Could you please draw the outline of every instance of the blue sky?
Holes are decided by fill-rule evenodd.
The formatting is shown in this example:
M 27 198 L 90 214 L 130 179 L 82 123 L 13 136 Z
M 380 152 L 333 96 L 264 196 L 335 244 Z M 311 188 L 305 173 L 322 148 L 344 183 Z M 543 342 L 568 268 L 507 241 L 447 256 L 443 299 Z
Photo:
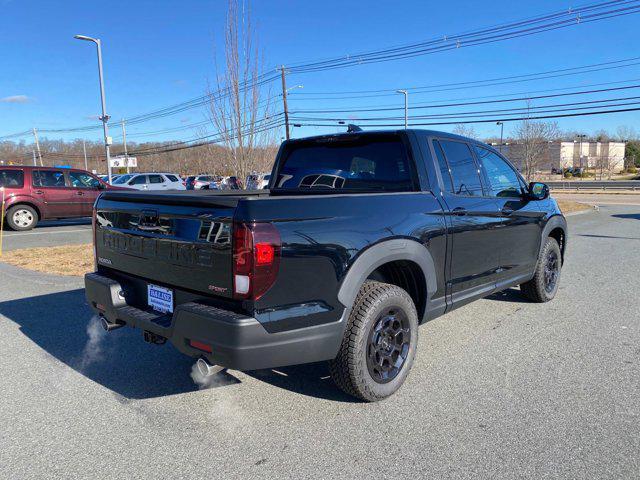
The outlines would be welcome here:
M 102 38 L 103 46 L 108 111 L 114 119 L 140 114 L 203 95 L 208 79 L 215 77 L 214 54 L 222 54 L 226 1 L 111 1 L 106 3 L 68 0 L 61 2 L 48 1 L 0 0 L 0 136 L 37 127 L 43 129 L 95 124 L 99 108 L 95 52 L 91 44 L 72 39 L 76 33 Z M 436 2 L 424 1 L 313 1 L 255 0 L 251 8 L 265 56 L 264 68 L 409 43 L 568 8 L 570 2 L 542 0 L 524 2 L 497 0 L 491 2 L 463 1 Z M 290 109 L 403 104 L 401 96 L 347 100 L 309 100 L 311 92 L 398 88 L 467 81 L 572 67 L 640 56 L 635 37 L 640 18 L 638 14 L 512 40 L 404 60 L 310 74 L 290 75 L 289 85 L 304 84 L 300 94 L 291 96 Z M 411 95 L 411 102 L 426 102 L 564 88 L 640 78 L 640 64 L 631 67 L 518 84 Z M 176 127 L 204 119 L 202 111 L 192 110 L 129 128 L 129 139 L 137 141 L 191 138 L 195 130 L 159 136 L 144 136 L 144 132 Z M 619 125 L 637 126 L 639 111 L 605 116 L 559 119 L 560 128 L 590 132 L 603 128 L 614 132 Z M 48 134 L 49 138 L 100 138 L 100 131 L 83 134 Z M 293 130 L 296 136 L 326 132 L 334 129 L 308 127 Z M 483 136 L 497 133 L 496 125 L 475 125 L 476 131 Z M 591 98 L 638 95 L 638 89 Z M 272 84 L 276 94 L 279 84 Z

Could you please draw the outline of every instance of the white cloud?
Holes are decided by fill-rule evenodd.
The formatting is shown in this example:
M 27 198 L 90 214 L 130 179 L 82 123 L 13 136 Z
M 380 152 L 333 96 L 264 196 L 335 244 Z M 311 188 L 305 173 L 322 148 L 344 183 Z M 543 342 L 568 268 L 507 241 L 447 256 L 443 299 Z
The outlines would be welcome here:
M 1 98 L 0 99 L 0 103 L 27 103 L 33 100 L 29 97 L 25 95 L 12 95 L 14 96 L 9 96 Z

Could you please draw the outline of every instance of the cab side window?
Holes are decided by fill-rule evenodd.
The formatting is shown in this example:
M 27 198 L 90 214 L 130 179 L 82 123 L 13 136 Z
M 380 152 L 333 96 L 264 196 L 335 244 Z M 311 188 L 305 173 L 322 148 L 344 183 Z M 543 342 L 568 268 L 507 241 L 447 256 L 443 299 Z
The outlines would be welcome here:
M 493 152 L 485 148 L 474 146 L 477 155 L 490 186 L 492 196 L 501 197 L 520 197 L 522 193 L 521 184 L 515 171 L 499 156 Z
M 483 196 L 483 191 L 479 173 L 469 145 L 465 143 L 457 141 L 439 140 L 441 146 L 448 164 L 453 186 L 452 193 L 459 195 L 470 196 Z

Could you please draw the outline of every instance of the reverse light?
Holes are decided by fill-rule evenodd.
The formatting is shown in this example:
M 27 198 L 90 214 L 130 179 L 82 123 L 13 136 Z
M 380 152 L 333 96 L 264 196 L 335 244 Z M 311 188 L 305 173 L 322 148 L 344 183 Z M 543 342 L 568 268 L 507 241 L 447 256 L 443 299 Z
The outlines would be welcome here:
M 279 261 L 281 249 L 281 241 L 278 231 L 272 223 L 234 223 L 233 230 L 233 261 L 234 297 L 241 299 L 251 299 L 256 300 L 266 293 L 275 281 L 279 267 Z

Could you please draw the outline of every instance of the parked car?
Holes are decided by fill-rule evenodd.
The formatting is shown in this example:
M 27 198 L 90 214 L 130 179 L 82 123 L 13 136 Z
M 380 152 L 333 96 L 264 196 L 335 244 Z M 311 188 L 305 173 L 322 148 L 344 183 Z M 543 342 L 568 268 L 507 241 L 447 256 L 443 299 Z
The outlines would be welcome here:
M 273 171 L 278 186 L 261 191 L 199 195 L 106 192 L 96 201 L 96 272 L 85 275 L 86 298 L 109 332 L 124 325 L 143 329 L 146 341 L 160 344 L 169 339 L 178 350 L 197 359 L 199 371 L 206 376 L 222 368 L 250 370 L 329 360 L 329 371 L 336 384 L 346 392 L 366 401 L 380 400 L 394 393 L 403 383 L 413 363 L 418 345 L 418 325 L 474 300 L 519 284 L 522 295 L 535 302 L 551 301 L 557 292 L 567 241 L 567 223 L 545 183 L 527 183 L 509 161 L 493 148 L 470 138 L 435 131 L 403 130 L 396 131 L 347 133 L 286 141 L 280 148 Z
M 123 175 L 113 182 L 113 185 L 124 186 L 138 190 L 163 190 L 167 191 L 172 190 L 185 190 L 186 188 L 179 176 L 177 174 L 165 173 L 137 173 L 135 174 L 127 174 Z
M 60 218 L 82 217 L 91 216 L 93 205 L 99 193 L 105 190 L 115 190 L 120 188 L 112 186 L 87 171 L 75 169 L 25 166 L 0 166 L 0 187 L 4 187 L 6 202 L 5 209 L 6 213 L 5 218 L 6 223 L 11 229 L 21 231 L 33 229 L 39 221 Z
M 258 190 L 266 188 L 269 182 L 270 174 L 264 173 L 260 174 L 251 174 L 247 176 L 246 183 L 246 190 Z
M 210 184 L 220 178 L 214 175 L 198 175 L 196 176 L 188 177 L 187 184 L 186 186 L 188 190 L 208 189 Z
M 105 175 L 97 175 L 98 179 L 99 178 L 106 183 L 110 183 L 108 181 L 108 174 L 103 174 Z M 112 182 L 113 182 L 122 175 L 120 174 L 112 174 Z
M 211 184 L 211 189 L 226 190 L 237 190 L 241 188 L 240 184 L 236 176 L 228 176 L 226 177 L 220 177 L 219 181 L 213 182 Z

